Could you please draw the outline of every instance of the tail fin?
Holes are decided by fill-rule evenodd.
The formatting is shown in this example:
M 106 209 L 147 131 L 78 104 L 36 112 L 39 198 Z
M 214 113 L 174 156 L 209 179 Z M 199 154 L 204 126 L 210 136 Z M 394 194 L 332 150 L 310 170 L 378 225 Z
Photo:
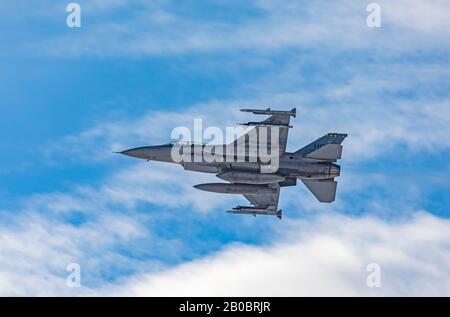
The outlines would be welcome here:
M 335 161 L 341 158 L 342 150 L 342 146 L 340 145 L 347 136 L 347 134 L 335 133 L 329 133 L 324 136 L 309 144 L 304 147 L 296 152 L 294 154 L 309 158 L 328 161 Z

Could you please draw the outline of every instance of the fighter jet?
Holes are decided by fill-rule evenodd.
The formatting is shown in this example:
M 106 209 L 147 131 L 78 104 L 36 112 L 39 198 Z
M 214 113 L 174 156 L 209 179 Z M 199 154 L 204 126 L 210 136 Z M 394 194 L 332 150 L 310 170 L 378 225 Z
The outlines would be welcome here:
M 297 185 L 297 180 L 301 180 L 304 184 L 320 202 L 329 203 L 335 200 L 337 183 L 334 178 L 340 175 L 340 166 L 335 163 L 341 158 L 342 148 L 341 144 L 348 135 L 343 133 L 328 133 L 315 141 L 294 152 L 287 152 L 286 148 L 291 116 L 296 118 L 296 108 L 289 111 L 273 110 L 268 108 L 263 110 L 253 109 L 241 109 L 242 112 L 247 112 L 257 115 L 265 115 L 270 117 L 262 121 L 243 123 L 250 128 L 244 134 L 229 144 L 215 145 L 186 143 L 178 142 L 161 145 L 133 148 L 118 153 L 133 157 L 148 160 L 180 164 L 185 170 L 208 173 L 215 173 L 217 177 L 226 182 L 201 184 L 193 186 L 197 189 L 214 193 L 241 194 L 250 202 L 250 206 L 237 206 L 226 212 L 234 214 L 265 215 L 273 215 L 281 219 L 283 211 L 278 209 L 280 189 L 284 187 Z

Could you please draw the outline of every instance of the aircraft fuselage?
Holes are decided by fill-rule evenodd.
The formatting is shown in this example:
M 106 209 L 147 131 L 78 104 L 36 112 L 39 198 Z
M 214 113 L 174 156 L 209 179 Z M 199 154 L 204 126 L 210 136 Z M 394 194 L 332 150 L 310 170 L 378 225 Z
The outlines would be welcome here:
M 148 146 L 135 148 L 121 152 L 122 154 L 150 161 L 156 161 L 180 164 L 187 170 L 208 173 L 221 173 L 229 170 L 260 174 L 262 170 L 267 164 L 257 158 L 248 156 L 239 157 L 236 155 L 230 159 L 230 158 L 224 155 L 222 159 L 217 159 L 213 162 L 209 161 L 202 155 L 204 146 L 197 145 L 198 150 L 196 155 L 196 148 L 192 148 L 189 161 L 175 162 L 172 158 L 173 144 L 166 145 Z M 321 162 L 314 159 L 299 157 L 291 153 L 286 153 L 279 157 L 278 168 L 275 174 L 285 177 L 293 177 L 301 179 L 326 179 L 335 177 L 340 175 L 340 166 L 332 162 Z

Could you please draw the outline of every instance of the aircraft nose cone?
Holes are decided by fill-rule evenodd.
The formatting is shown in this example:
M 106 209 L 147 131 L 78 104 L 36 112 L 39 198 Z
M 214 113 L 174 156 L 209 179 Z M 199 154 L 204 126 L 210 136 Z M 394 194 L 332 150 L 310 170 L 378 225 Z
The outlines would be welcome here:
M 119 152 L 121 154 L 134 157 L 137 155 L 138 151 L 137 151 L 133 149 L 128 149 L 130 150 L 127 150 Z
M 129 149 L 118 153 L 140 159 L 159 161 L 168 162 L 172 162 L 171 157 L 171 147 L 167 145 L 158 145 L 154 146 L 147 146 Z
M 128 156 L 137 158 L 146 159 L 148 155 L 148 153 L 141 148 L 133 148 L 135 149 L 131 149 L 119 152 L 121 154 Z

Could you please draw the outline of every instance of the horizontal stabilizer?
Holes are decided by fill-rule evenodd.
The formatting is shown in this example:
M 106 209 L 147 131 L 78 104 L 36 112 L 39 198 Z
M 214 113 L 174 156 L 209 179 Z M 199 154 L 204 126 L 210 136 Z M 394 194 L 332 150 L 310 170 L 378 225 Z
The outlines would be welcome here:
M 317 159 L 322 160 L 333 161 L 337 160 L 341 158 L 342 150 L 342 145 L 338 144 L 328 144 L 324 145 L 318 149 L 304 156 L 307 158 Z
M 337 182 L 333 180 L 302 180 L 305 185 L 314 195 L 320 202 L 331 202 L 335 200 Z

